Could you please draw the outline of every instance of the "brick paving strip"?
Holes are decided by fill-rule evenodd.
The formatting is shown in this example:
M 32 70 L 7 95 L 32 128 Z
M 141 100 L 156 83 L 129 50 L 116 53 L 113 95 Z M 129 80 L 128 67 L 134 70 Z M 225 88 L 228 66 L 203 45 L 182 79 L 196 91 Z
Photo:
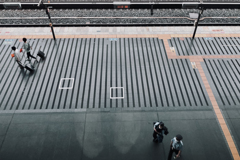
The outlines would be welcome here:
M 207 91 L 208 95 L 210 98 L 215 113 L 218 121 L 221 127 L 229 147 L 231 152 L 234 159 L 235 160 L 240 160 L 240 157 L 235 144 L 233 140 L 227 125 L 219 107 L 212 91 L 208 82 L 205 74 L 201 66 L 200 62 L 203 62 L 204 57 L 205 58 L 240 58 L 240 55 L 226 55 L 202 56 L 177 56 L 176 53 L 171 50 L 168 43 L 168 39 L 171 39 L 171 37 L 190 37 L 193 35 L 189 34 L 159 34 L 151 35 L 147 34 L 143 35 L 137 34 L 139 35 L 133 34 L 135 35 L 60 35 L 56 35 L 56 38 L 145 38 L 158 37 L 159 39 L 163 39 L 164 41 L 165 48 L 169 59 L 190 59 L 191 62 L 195 62 L 197 68 L 203 81 L 203 83 Z M 52 35 L 30 35 L 32 36 L 26 35 L 6 35 L 4 36 L 0 36 L 0 39 L 17 39 L 21 40 L 23 36 L 29 39 L 32 38 L 52 38 Z M 196 37 L 240 37 L 240 34 L 196 34 L 195 38 Z
M 191 63 L 192 61 L 193 60 L 196 64 L 197 68 L 199 71 L 201 77 L 203 81 L 203 83 L 205 87 L 211 102 L 213 106 L 213 109 L 217 117 L 219 123 L 223 132 L 229 147 L 234 159 L 235 160 L 240 160 L 240 158 L 235 144 L 233 140 L 227 125 L 224 119 L 220 109 L 215 98 L 213 93 L 208 82 L 204 72 L 201 66 L 200 62 L 204 60 L 199 58 L 197 59 L 190 59 Z
M 190 56 L 177 56 L 175 52 L 171 50 L 169 45 L 168 43 L 168 39 L 171 39 L 171 37 L 190 37 L 193 35 L 183 35 L 177 34 L 179 35 L 171 35 L 168 37 L 166 36 L 165 40 L 164 38 L 164 43 L 169 60 L 170 59 L 190 59 L 191 62 L 195 62 L 197 68 L 199 72 L 211 102 L 218 121 L 220 125 L 227 142 L 228 145 L 232 154 L 234 160 L 240 160 L 240 157 L 237 149 L 227 125 L 225 120 L 218 105 L 213 93 L 211 89 L 205 74 L 201 65 L 201 62 L 203 62 L 203 59 L 206 58 L 240 58 L 240 55 L 223 55 L 205 56 L 198 56 L 194 55 Z M 205 34 L 201 35 L 197 35 L 196 37 L 240 37 L 240 34 L 233 34 L 235 35 L 229 34 Z M 163 38 L 161 35 L 159 38 Z

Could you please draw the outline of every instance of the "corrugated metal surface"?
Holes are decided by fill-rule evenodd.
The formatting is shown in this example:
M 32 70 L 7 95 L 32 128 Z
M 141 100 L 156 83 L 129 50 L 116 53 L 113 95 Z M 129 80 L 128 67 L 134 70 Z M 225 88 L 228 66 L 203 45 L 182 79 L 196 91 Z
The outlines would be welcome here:
M 230 107 L 240 107 L 240 59 L 206 59 L 204 60 L 206 67 L 206 71 L 208 71 L 209 75 L 209 80 L 211 83 L 211 88 L 213 89 L 214 93 L 214 94 L 219 105 L 219 106 Z
M 170 46 L 174 48 L 177 55 L 185 56 L 188 55 L 233 55 L 240 54 L 240 37 L 198 37 L 200 38 L 195 38 L 195 40 L 191 42 L 191 38 L 171 38 L 169 41 Z
M 33 48 L 34 55 L 36 55 L 40 47 L 47 55 L 46 59 L 37 64 L 35 72 L 31 73 L 25 70 L 21 70 L 11 56 L 11 45 L 3 45 L 3 40 L 0 40 L 1 60 L 1 95 L 0 110 L 23 110 L 46 109 L 67 109 L 90 108 L 115 108 L 138 107 L 162 107 L 173 108 L 173 106 L 189 106 L 201 106 L 200 108 L 207 107 L 210 103 L 204 87 L 197 69 L 193 69 L 189 60 L 185 59 L 168 60 L 163 42 L 164 41 L 156 38 L 122 38 L 116 39 L 100 38 L 82 39 L 57 39 L 57 44 L 51 39 L 33 39 L 29 40 Z M 110 87 L 123 87 L 124 89 L 124 99 L 110 99 Z M 59 85 L 61 78 L 74 78 L 73 89 L 59 89 Z M 113 89 L 112 96 L 122 96 L 123 90 Z M 68 81 L 64 81 L 61 86 L 64 87 L 70 87 L 72 82 Z M 14 45 L 21 49 L 22 42 L 15 40 Z

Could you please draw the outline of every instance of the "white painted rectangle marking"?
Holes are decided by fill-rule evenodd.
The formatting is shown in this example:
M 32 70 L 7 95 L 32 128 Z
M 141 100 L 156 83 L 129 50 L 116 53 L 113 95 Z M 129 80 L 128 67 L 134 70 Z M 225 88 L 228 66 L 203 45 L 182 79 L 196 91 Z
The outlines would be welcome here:
M 124 99 L 124 87 L 110 87 L 110 99 Z M 122 89 L 123 91 L 123 97 L 112 97 L 111 94 L 112 89 Z
M 73 87 L 74 82 L 74 78 L 61 78 L 59 86 L 59 89 L 72 89 Z M 69 87 L 62 87 L 62 81 L 64 80 L 72 80 L 72 85 Z

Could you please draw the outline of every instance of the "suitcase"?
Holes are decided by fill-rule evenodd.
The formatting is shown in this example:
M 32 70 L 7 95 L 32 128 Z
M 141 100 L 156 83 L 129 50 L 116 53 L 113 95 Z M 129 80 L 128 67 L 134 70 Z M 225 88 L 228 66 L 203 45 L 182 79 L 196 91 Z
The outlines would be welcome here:
M 41 51 L 39 51 L 37 55 L 38 56 L 43 59 L 45 58 L 45 54 Z
M 31 62 L 32 61 L 26 61 L 25 64 L 25 68 L 31 72 L 34 71 L 34 67 Z

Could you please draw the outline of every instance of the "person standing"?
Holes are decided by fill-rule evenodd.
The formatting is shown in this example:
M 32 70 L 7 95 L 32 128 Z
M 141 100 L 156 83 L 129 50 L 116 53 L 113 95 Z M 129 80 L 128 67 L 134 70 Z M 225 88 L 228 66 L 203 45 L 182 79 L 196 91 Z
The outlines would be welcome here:
M 152 123 L 154 124 L 153 141 L 153 142 L 157 142 L 161 143 L 163 139 L 163 134 L 167 135 L 168 133 L 168 131 L 166 127 L 165 127 L 163 122 L 156 122 Z
M 32 48 L 29 43 L 28 43 L 26 38 L 23 38 L 24 43 L 23 47 L 25 50 L 26 51 L 28 60 L 30 60 L 29 57 L 31 57 L 35 59 L 36 59 L 37 62 L 37 60 L 36 57 L 32 56 L 30 52 L 30 51 Z
M 177 136 L 172 139 L 170 145 L 170 149 L 168 157 L 168 160 L 171 160 L 172 159 L 172 155 L 174 151 L 176 155 L 175 154 L 174 159 L 179 158 L 183 148 L 183 144 L 182 140 L 183 138 L 179 133 Z

